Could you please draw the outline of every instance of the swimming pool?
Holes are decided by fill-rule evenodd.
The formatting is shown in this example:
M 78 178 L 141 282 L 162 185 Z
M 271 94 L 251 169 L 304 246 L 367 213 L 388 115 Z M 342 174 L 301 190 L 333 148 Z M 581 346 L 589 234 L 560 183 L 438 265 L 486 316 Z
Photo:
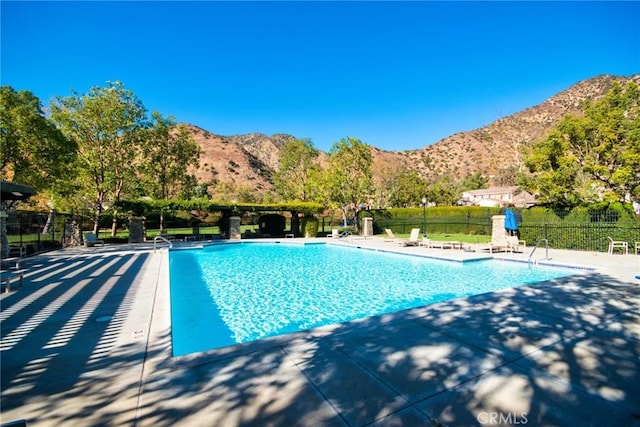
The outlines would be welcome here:
M 196 249 L 170 251 L 170 282 L 173 352 L 177 356 L 257 340 L 268 337 L 425 305 L 433 303 L 576 274 L 576 269 L 537 266 L 531 267 L 523 263 L 487 260 L 464 263 L 326 244 L 239 243 L 211 245 Z

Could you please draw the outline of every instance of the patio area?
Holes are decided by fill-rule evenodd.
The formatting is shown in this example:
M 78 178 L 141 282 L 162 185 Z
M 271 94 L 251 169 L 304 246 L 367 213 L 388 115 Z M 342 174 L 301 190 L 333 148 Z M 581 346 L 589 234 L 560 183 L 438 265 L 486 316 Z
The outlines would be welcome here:
M 25 419 L 27 426 L 367 426 L 507 425 L 556 426 L 640 426 L 640 279 L 640 256 L 551 250 L 549 263 L 598 269 L 570 277 L 471 297 L 172 359 L 168 279 L 168 251 L 142 245 L 111 245 L 55 251 L 30 259 L 24 287 L 1 296 L 1 423 Z M 490 256 L 527 262 L 529 252 L 487 255 L 452 249 L 405 247 L 379 238 L 355 239 L 330 243 L 459 260 Z

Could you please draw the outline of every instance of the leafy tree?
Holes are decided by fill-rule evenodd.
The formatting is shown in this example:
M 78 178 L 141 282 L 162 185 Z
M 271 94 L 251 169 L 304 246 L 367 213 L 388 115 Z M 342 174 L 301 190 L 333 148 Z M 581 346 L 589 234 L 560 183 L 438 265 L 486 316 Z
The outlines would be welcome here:
M 153 112 L 152 117 L 152 124 L 145 132 L 142 148 L 143 160 L 141 171 L 147 180 L 147 186 L 150 192 L 154 197 L 162 199 L 174 198 L 181 194 L 187 194 L 194 190 L 190 187 L 194 182 L 194 177 L 188 173 L 189 166 L 197 166 L 201 151 L 199 146 L 191 136 L 185 125 L 176 125 L 174 117 L 164 117 L 158 112 Z
M 453 206 L 460 200 L 462 191 L 460 190 L 459 185 L 448 176 L 442 176 L 428 186 L 427 197 L 429 203 L 435 203 L 436 205 Z
M 466 176 L 460 184 L 460 190 L 463 191 L 474 190 L 479 189 L 483 189 L 487 188 L 488 183 L 489 179 L 480 172 L 476 172 Z
M 141 171 L 151 195 L 157 198 L 164 199 L 173 198 L 180 195 L 184 196 L 195 192 L 196 180 L 194 176 L 187 171 L 190 166 L 197 166 L 200 154 L 200 148 L 190 135 L 185 125 L 176 125 L 175 119 L 171 117 L 164 117 L 158 112 L 153 112 L 152 117 L 152 124 L 145 132 L 142 148 L 143 158 Z M 160 221 L 160 233 L 164 232 L 164 210 L 161 210 Z
M 532 175 L 521 178 L 521 186 L 537 194 L 540 201 L 544 203 L 572 206 L 600 201 L 624 201 L 628 196 L 640 197 L 640 89 L 636 83 L 629 82 L 624 87 L 616 82 L 602 99 L 586 103 L 584 116 L 565 115 L 556 127 L 547 136 L 533 144 L 526 154 L 525 163 Z
M 407 168 L 406 163 L 402 162 L 386 166 L 382 165 L 377 168 L 377 172 L 374 177 L 375 191 L 375 203 L 379 208 L 402 207 L 416 206 L 425 195 L 427 187 L 426 183 L 419 175 L 417 171 Z
M 146 109 L 131 90 L 126 89 L 121 82 L 107 82 L 107 87 L 92 87 L 88 94 L 81 95 L 74 91 L 67 97 L 58 97 L 51 103 L 51 118 L 59 127 L 65 136 L 77 143 L 79 182 L 83 190 L 92 195 L 95 214 L 94 232 L 97 232 L 99 216 L 105 207 L 105 203 L 118 202 L 126 189 L 137 181 L 136 169 L 139 163 L 136 159 L 141 150 L 142 129 L 146 126 Z
M 74 142 L 64 137 L 51 121 L 45 117 L 40 100 L 29 91 L 15 91 L 11 86 L 1 86 L 0 91 L 0 178 L 27 184 L 41 191 L 51 191 L 51 195 L 63 193 L 73 177 L 73 169 L 68 165 L 74 161 L 76 147 Z
M 273 179 L 276 190 L 285 200 L 298 200 L 303 201 L 316 200 L 318 193 L 318 181 L 321 169 L 318 163 L 319 151 L 313 147 L 312 142 L 308 139 L 301 140 L 293 140 L 286 142 L 282 149 L 280 161 L 279 170 L 274 173 Z
M 348 137 L 334 143 L 329 155 L 329 166 L 325 173 L 325 180 L 328 200 L 339 207 L 346 223 L 347 213 L 351 210 L 357 212 L 360 206 L 368 202 L 372 194 L 372 176 L 371 172 L 372 156 L 370 147 L 356 138 Z M 358 226 L 356 221 L 356 232 Z

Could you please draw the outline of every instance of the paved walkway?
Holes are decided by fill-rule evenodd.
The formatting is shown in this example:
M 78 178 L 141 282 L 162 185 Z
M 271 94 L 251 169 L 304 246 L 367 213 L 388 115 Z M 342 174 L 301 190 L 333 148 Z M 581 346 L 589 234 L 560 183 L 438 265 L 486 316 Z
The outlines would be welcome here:
M 640 426 L 640 280 L 640 256 L 550 250 L 551 263 L 588 266 L 599 270 L 568 278 L 476 296 L 198 354 L 172 359 L 167 273 L 167 251 L 154 252 L 149 245 L 109 246 L 56 251 L 31 260 L 24 288 L 1 296 L 1 422 L 25 419 L 28 426 L 239 426 L 420 426 L 449 425 Z M 459 259 L 476 258 L 478 254 L 448 249 L 405 248 L 377 239 L 355 239 L 344 244 L 423 255 Z M 528 253 L 495 256 L 527 261 Z

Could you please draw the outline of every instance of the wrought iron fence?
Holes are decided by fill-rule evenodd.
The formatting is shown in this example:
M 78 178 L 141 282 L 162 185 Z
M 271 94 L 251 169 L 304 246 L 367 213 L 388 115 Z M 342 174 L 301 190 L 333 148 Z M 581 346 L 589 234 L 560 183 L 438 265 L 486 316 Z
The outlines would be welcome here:
M 525 224 L 520 225 L 520 237 L 533 245 L 541 239 L 547 239 L 551 247 L 563 249 L 572 249 L 590 251 L 607 251 L 609 244 L 608 236 L 615 240 L 627 241 L 630 247 L 634 247 L 636 242 L 640 242 L 640 223 L 619 222 L 614 224 L 602 223 L 553 223 Z
M 628 242 L 630 247 L 634 247 L 636 242 L 640 242 L 640 220 L 639 216 L 623 217 L 616 211 L 586 211 L 576 217 L 575 212 L 563 211 L 550 212 L 537 216 L 525 211 L 517 211 L 520 238 L 531 245 L 543 238 L 548 240 L 551 247 L 562 249 L 571 249 L 591 251 L 606 251 L 609 243 L 607 237 Z M 28 255 L 80 243 L 77 239 L 81 232 L 91 230 L 94 225 L 88 215 L 73 215 L 64 213 L 23 211 L 10 210 L 6 219 L 6 232 L 9 245 L 24 247 Z M 462 234 L 491 235 L 492 220 L 491 215 L 471 217 L 451 217 L 417 216 L 402 218 L 378 218 L 374 220 L 374 232 L 381 235 L 387 227 L 400 234 L 409 234 L 412 228 L 426 228 L 427 234 Z M 329 229 L 334 225 L 325 218 L 324 223 Z
M 607 251 L 609 243 L 608 237 L 621 241 L 627 241 L 630 247 L 635 247 L 636 242 L 640 242 L 640 218 L 634 215 L 626 216 L 617 211 L 587 211 L 579 212 L 565 210 L 561 211 L 551 211 L 538 215 L 523 211 L 516 211 L 519 225 L 519 237 L 532 246 L 540 239 L 547 239 L 551 247 L 562 249 L 571 249 L 589 251 Z M 385 228 L 391 228 L 395 233 L 408 234 L 412 228 L 426 228 L 427 234 L 464 234 L 491 235 L 492 220 L 490 214 L 485 217 L 458 218 L 429 216 L 425 218 L 416 216 L 407 218 L 375 219 L 375 233 L 383 233 Z
M 20 247 L 24 249 L 27 255 L 46 251 L 62 247 L 64 232 L 64 224 L 68 215 L 51 212 L 44 212 L 22 211 L 8 210 L 6 220 L 6 230 L 7 240 L 10 247 Z

